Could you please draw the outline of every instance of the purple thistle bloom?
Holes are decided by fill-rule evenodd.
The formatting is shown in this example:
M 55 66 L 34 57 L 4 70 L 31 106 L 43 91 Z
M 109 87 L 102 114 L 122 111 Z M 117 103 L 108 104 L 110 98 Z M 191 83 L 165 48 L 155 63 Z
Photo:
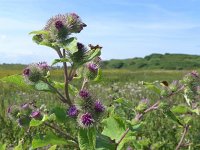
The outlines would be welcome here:
M 92 125 L 94 123 L 94 119 L 93 119 L 91 114 L 90 113 L 87 113 L 83 114 L 80 118 L 81 123 L 84 127 L 88 127 Z
M 82 90 L 79 92 L 79 96 L 84 99 L 88 99 L 90 97 L 90 93 L 86 90 Z
M 68 111 L 68 115 L 71 117 L 74 117 L 78 115 L 78 108 L 77 110 L 76 105 L 75 107 L 74 105 L 70 107 Z
M 23 105 L 22 103 L 21 108 L 25 109 L 29 108 L 29 104 L 27 103 L 24 104 Z
M 88 69 L 92 72 L 97 72 L 98 70 L 98 66 L 97 65 L 93 63 L 89 63 L 88 65 Z
M 48 62 L 39 62 L 37 65 L 43 70 L 48 70 L 49 68 L 48 64 L 46 63 Z
M 29 68 L 25 68 L 23 71 L 23 75 L 26 76 L 30 76 L 31 71 L 30 70 Z
M 63 28 L 64 26 L 62 21 L 59 20 L 55 22 L 55 27 L 59 30 Z
M 84 50 L 84 45 L 82 43 L 78 42 L 77 44 L 78 50 Z
M 32 112 L 30 116 L 35 119 L 40 119 L 41 117 L 41 113 L 39 111 L 36 111 Z
M 11 109 L 12 111 L 11 107 L 12 106 L 8 107 L 7 112 L 7 113 L 11 113 Z
M 96 101 L 95 104 L 94 108 L 96 112 L 102 112 L 106 109 L 105 108 L 101 102 L 100 101 Z
M 190 74 L 194 77 L 198 78 L 199 76 L 198 72 L 196 71 L 192 71 Z

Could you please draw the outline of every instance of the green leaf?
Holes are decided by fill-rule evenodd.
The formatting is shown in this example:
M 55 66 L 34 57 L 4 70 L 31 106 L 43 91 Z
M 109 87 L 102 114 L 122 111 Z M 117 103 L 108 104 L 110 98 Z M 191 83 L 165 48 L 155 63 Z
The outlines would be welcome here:
M 97 75 L 95 79 L 92 81 L 98 82 L 102 80 L 102 71 L 99 67 Z
M 37 136 L 33 138 L 32 143 L 32 147 L 33 149 L 46 146 L 49 145 L 66 145 L 70 142 L 68 141 L 67 140 L 60 137 L 59 137 L 53 133 L 49 132 L 45 135 L 37 135 Z
M 124 120 L 114 115 L 113 115 L 111 116 L 110 117 L 103 120 L 104 128 L 102 134 L 107 136 L 111 138 L 111 140 L 115 140 L 117 144 L 117 142 L 118 142 L 125 131 L 126 130 L 125 126 L 125 122 L 123 121 Z
M 19 87 L 25 88 L 28 89 L 32 89 L 32 86 L 26 84 L 22 75 L 10 75 L 12 76 L 8 76 L 0 79 L 0 81 L 2 81 L 6 83 L 9 83 L 17 85 Z
M 68 62 L 71 61 L 67 58 L 62 58 L 58 59 L 54 59 L 54 60 L 51 65 L 52 66 L 58 63 L 64 62 Z
M 73 54 L 78 51 L 77 42 L 78 42 L 76 38 L 73 37 L 65 41 L 65 43 L 60 43 L 60 46 L 67 51 L 68 51 L 72 54 Z
M 182 126 L 184 126 L 176 116 L 173 112 L 168 109 L 165 109 L 164 112 L 165 115 L 175 122 Z
M 53 108 L 51 112 L 55 114 L 56 118 L 57 121 L 63 123 L 67 121 L 66 113 L 66 109 L 58 107 L 54 107 L 56 108 Z
M 87 52 L 87 56 L 85 57 L 84 62 L 88 62 L 95 58 L 96 57 L 101 55 L 101 49 L 99 48 L 97 49 L 93 49 Z
M 155 92 L 155 93 L 160 94 L 161 93 L 161 89 L 159 88 L 155 85 L 157 82 L 153 83 L 145 82 L 143 82 L 143 85 L 148 89 Z
M 124 146 L 125 144 L 131 142 L 136 141 L 136 137 L 134 136 L 128 136 L 124 138 L 117 147 L 117 150 L 124 150 L 125 149 Z
M 16 147 L 15 146 L 14 150 L 23 150 L 22 143 L 22 141 L 20 141 Z
M 52 88 L 50 88 L 50 86 L 46 83 L 42 81 L 40 81 L 35 84 L 35 89 L 39 91 L 45 91 L 50 92 L 54 92 Z
M 57 145 L 52 145 L 54 146 L 52 146 L 47 150 L 56 150 Z
M 186 107 L 188 106 L 181 105 L 177 105 L 179 106 L 175 106 L 170 110 L 174 113 L 183 114 L 190 112 L 190 108 Z
M 116 143 L 115 143 L 112 141 L 111 141 L 109 137 L 99 134 L 97 136 L 96 146 L 96 150 L 116 150 Z
M 37 31 L 33 31 L 29 33 L 30 35 L 33 34 L 39 34 L 37 35 L 41 34 L 48 35 L 50 33 L 48 31 L 44 30 L 41 30 Z
M 75 96 L 75 94 L 76 96 L 78 92 L 79 92 L 77 88 L 71 84 L 68 84 L 69 92 L 71 94 Z
M 94 128 L 87 128 L 89 129 L 80 128 L 78 134 L 78 138 L 79 148 L 82 150 L 95 150 L 96 144 L 96 129 Z
M 0 142 L 0 150 L 6 150 L 6 144 L 1 144 Z
M 32 127 L 40 126 L 40 125 L 49 120 L 55 120 L 56 118 L 55 114 L 53 114 L 49 115 L 49 116 L 45 114 L 46 115 L 44 115 L 42 120 L 37 120 L 33 118 L 30 122 L 29 126 Z

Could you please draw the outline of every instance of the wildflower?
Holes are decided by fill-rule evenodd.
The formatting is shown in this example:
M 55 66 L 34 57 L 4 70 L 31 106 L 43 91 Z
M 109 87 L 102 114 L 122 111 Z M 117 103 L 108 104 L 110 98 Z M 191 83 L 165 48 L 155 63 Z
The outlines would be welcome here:
M 96 101 L 95 104 L 94 108 L 96 112 L 102 112 L 106 109 L 105 108 L 101 102 L 100 101 Z
M 68 111 L 68 115 L 71 117 L 74 117 L 78 115 L 78 108 L 77 110 L 76 105 L 75 107 L 74 105 L 70 107 Z
M 81 126 L 86 128 L 92 126 L 94 122 L 94 119 L 93 119 L 91 114 L 87 112 L 87 113 L 81 115 L 80 118 L 80 124 Z
M 84 99 L 88 99 L 90 97 L 90 93 L 86 90 L 82 90 L 79 92 L 79 96 Z
M 33 111 L 30 116 L 31 116 L 31 118 L 37 119 L 41 119 L 42 115 L 41 115 L 40 111 Z
M 46 63 L 48 62 L 39 62 L 38 65 L 42 70 L 48 70 L 49 68 L 48 64 Z
M 55 27 L 59 30 L 63 28 L 64 26 L 62 21 L 59 20 L 55 22 Z
M 196 71 L 192 71 L 190 74 L 194 77 L 198 78 L 199 76 L 198 72 Z
M 87 66 L 90 71 L 96 73 L 98 70 L 98 66 L 97 65 L 93 63 L 89 63 Z
M 20 108 L 27 109 L 29 108 L 29 105 L 30 104 L 26 103 L 20 106 L 22 107 Z
M 25 68 L 23 71 L 23 75 L 26 76 L 30 76 L 30 69 L 29 68 Z

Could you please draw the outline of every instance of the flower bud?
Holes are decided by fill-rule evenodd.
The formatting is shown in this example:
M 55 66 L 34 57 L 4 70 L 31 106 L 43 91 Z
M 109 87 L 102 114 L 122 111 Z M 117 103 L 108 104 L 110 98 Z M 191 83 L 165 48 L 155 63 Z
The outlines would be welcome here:
M 90 98 L 90 93 L 86 90 L 82 90 L 79 92 L 79 96 L 84 99 L 86 99 Z
M 42 117 L 41 113 L 39 112 L 41 111 L 33 111 L 30 116 L 31 116 L 31 118 L 37 119 L 41 119 Z
M 91 114 L 87 112 L 87 113 L 80 115 L 79 122 L 80 126 L 84 128 L 86 128 L 91 127 L 94 123 L 95 122 Z
M 68 111 L 68 115 L 71 117 L 76 117 L 78 114 L 78 110 L 75 105 L 74 105 L 70 107 Z
M 94 104 L 94 108 L 96 112 L 102 112 L 106 109 L 105 108 L 102 103 L 98 100 L 98 102 L 97 100 Z

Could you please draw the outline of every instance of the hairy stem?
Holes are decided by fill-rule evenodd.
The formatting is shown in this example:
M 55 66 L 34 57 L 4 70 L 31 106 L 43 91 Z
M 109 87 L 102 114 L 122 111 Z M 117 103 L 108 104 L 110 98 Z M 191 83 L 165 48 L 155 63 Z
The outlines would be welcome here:
M 58 95 L 60 100 L 64 103 L 68 103 L 68 102 L 64 96 L 53 86 L 47 81 L 44 82 L 47 83 Z
M 63 62 L 64 72 L 64 76 L 65 90 L 65 95 L 68 102 L 67 102 L 71 107 L 72 103 L 69 96 L 68 85 L 68 76 L 67 63 L 65 62 Z M 65 49 L 63 49 L 63 58 L 67 57 L 66 56 Z
M 160 103 L 160 99 L 161 100 L 165 97 L 161 97 L 158 101 L 148 108 L 142 113 L 135 114 L 137 115 L 135 116 L 134 120 L 139 121 L 141 121 L 144 115 L 149 112 L 154 110 L 158 109 Z M 121 137 L 117 144 L 117 148 L 118 146 L 128 133 L 130 129 L 128 127 Z M 168 98 L 176 94 L 184 89 L 184 86 L 180 87 L 179 88 L 176 92 L 174 92 L 171 93 L 167 96 L 166 97 Z M 188 129 L 184 132 L 186 134 Z M 184 136 L 183 139 L 181 138 L 183 140 L 185 136 L 183 133 Z
M 178 144 L 179 145 L 177 145 L 175 150 L 179 150 L 182 145 L 184 139 L 189 129 L 189 125 L 185 125 L 181 138 Z
M 74 138 L 65 132 L 63 131 L 58 127 L 54 124 L 55 125 L 48 124 L 50 123 L 45 123 L 45 125 L 53 129 L 67 139 L 69 139 L 73 141 L 78 144 L 78 141 Z

